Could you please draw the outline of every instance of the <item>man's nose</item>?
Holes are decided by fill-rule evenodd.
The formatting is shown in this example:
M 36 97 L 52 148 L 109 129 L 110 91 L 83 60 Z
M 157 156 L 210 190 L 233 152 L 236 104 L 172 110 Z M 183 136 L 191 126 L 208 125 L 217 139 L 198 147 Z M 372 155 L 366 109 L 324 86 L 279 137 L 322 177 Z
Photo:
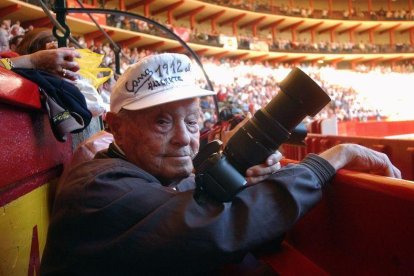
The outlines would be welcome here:
M 191 134 L 187 128 L 186 124 L 183 122 L 176 124 L 174 128 L 174 132 L 173 134 L 172 141 L 174 144 L 183 145 L 188 145 L 190 142 Z

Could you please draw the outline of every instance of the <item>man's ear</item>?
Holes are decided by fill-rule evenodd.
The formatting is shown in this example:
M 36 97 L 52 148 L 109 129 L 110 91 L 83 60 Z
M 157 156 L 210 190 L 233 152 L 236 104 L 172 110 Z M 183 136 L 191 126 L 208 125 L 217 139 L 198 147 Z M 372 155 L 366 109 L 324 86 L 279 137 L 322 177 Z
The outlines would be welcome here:
M 112 112 L 108 112 L 106 115 L 105 119 L 107 123 L 109 132 L 113 135 L 115 140 L 118 145 L 122 144 L 122 127 L 124 122 L 123 121 L 121 117 L 117 114 Z

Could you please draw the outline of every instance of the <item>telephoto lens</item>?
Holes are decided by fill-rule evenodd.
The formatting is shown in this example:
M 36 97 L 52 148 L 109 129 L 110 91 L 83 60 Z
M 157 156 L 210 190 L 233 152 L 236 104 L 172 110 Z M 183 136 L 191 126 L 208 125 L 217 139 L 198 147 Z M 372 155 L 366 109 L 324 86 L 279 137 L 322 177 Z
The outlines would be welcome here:
M 306 132 L 303 128 L 298 127 L 306 116 L 315 116 L 324 106 L 330 102 L 330 98 L 317 83 L 313 81 L 310 77 L 298 68 L 294 68 L 279 85 L 281 90 L 265 107 L 256 112 L 252 118 L 248 121 L 231 137 L 223 151 L 221 141 L 215 140 L 206 145 L 193 160 L 195 171 L 197 189 L 195 195 L 196 200 L 208 196 L 222 202 L 231 201 L 237 193 L 246 186 L 245 173 L 248 168 L 265 162 L 266 158 L 276 151 L 282 143 L 286 142 L 291 138 L 295 140 L 301 139 Z
M 330 98 L 320 86 L 305 73 L 298 68 L 294 68 L 279 85 L 281 89 L 279 93 L 263 108 L 256 112 L 253 117 L 230 138 L 224 150 L 224 153 L 229 161 L 240 173 L 244 175 L 247 169 L 254 165 L 263 163 L 269 155 L 275 152 L 281 144 L 285 142 L 290 138 L 292 130 L 303 121 L 306 116 L 314 116 L 326 105 L 330 102 Z

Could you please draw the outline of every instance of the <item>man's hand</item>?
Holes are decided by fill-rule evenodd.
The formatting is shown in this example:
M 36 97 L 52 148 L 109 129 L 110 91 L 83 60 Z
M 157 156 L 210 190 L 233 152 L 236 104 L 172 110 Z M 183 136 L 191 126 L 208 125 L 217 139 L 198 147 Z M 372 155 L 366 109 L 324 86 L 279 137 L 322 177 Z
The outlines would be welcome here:
M 393 165 L 386 154 L 378 152 L 356 144 L 340 144 L 319 154 L 319 156 L 325 159 L 337 170 L 344 168 L 347 169 L 381 175 L 397 178 L 401 178 L 401 171 Z
M 280 160 L 282 159 L 282 155 L 278 150 L 276 152 L 270 155 L 263 164 L 256 165 L 250 168 L 246 172 L 246 179 L 248 185 L 252 185 L 256 184 L 265 179 L 269 176 L 274 173 L 281 168 Z M 224 147 L 231 137 L 245 124 L 249 121 L 252 116 L 248 113 L 245 119 L 235 126 L 232 130 L 228 131 L 223 131 L 221 135 Z
M 282 154 L 278 151 L 274 152 L 276 153 L 270 155 L 266 160 L 265 163 L 254 166 L 250 168 L 246 171 L 246 177 L 247 183 L 248 185 L 252 185 L 256 184 L 265 179 L 277 171 L 281 168 L 280 160 L 282 159 Z

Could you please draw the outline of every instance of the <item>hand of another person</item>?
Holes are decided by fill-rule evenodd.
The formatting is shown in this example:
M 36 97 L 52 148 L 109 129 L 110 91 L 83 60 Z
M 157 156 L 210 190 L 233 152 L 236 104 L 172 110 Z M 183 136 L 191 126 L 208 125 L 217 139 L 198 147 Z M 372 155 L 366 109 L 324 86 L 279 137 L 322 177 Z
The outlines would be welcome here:
M 56 75 L 66 78 L 70 80 L 75 80 L 78 78 L 78 74 L 76 73 L 79 69 L 78 63 L 73 58 L 80 58 L 80 54 L 73 48 L 57 48 L 59 49 L 44 50 L 36 52 L 30 55 L 30 61 L 34 69 L 43 70 Z
M 347 169 L 381 175 L 397 178 L 401 178 L 401 171 L 393 165 L 386 154 L 355 144 L 340 144 L 319 154 L 319 156 L 325 159 L 337 170 L 344 168 Z

